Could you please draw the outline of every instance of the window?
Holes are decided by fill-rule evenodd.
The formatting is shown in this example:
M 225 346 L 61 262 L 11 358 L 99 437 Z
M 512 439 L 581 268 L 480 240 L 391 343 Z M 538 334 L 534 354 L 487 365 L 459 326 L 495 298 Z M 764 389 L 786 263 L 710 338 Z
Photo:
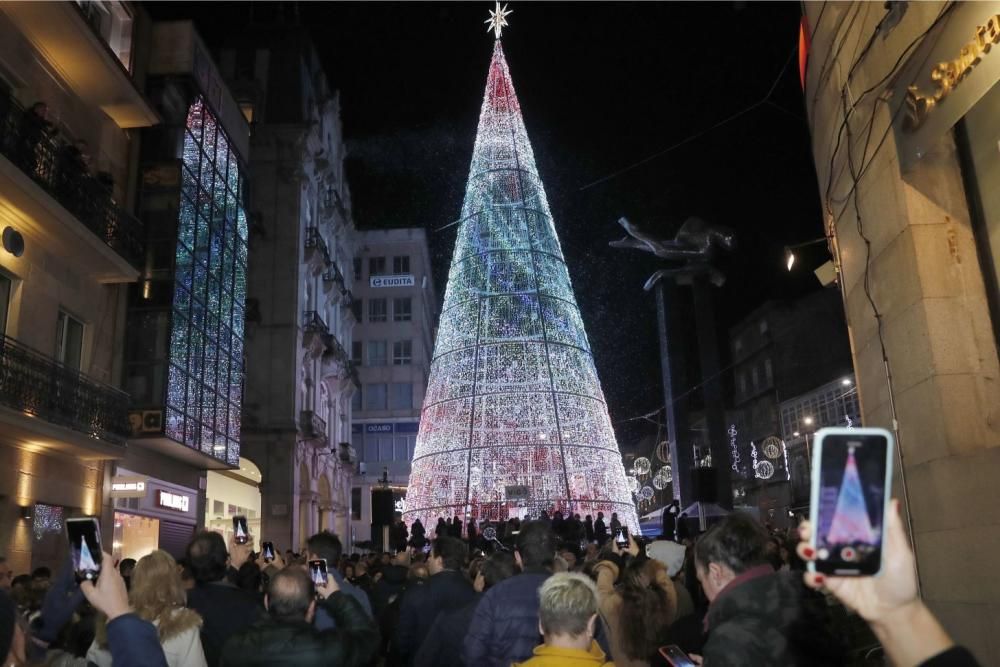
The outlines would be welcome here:
M 751 371 L 752 382 L 751 380 L 752 387 L 755 391 L 759 386 L 759 377 L 758 370 L 756 366 L 754 366 Z
M 387 384 L 367 384 L 365 391 L 365 410 L 387 410 Z
M 391 403 L 390 408 L 396 410 L 408 410 L 413 408 L 412 383 L 392 383 Z
M 410 274 L 410 260 L 409 256 L 393 256 L 393 274 Z
M 351 358 L 352 362 L 359 365 L 363 363 L 363 345 L 362 341 L 354 341 L 352 344 L 352 354 Z
M 743 343 L 741 338 L 736 338 L 733 343 L 734 353 L 738 354 L 742 351 Z
M 738 379 L 739 391 L 741 395 L 746 395 L 747 391 L 747 387 L 746 376 L 742 371 L 737 375 Z
M 363 410 L 362 403 L 362 392 L 361 388 L 356 388 L 354 393 L 352 395 L 352 410 L 359 411 Z
M 351 491 L 351 512 L 352 520 L 360 520 L 362 512 L 361 503 L 361 487 L 353 487 Z
M 126 70 L 131 71 L 131 65 L 133 26 L 133 18 L 124 2 L 109 0 L 86 1 L 76 0 L 84 17 L 92 26 L 94 30 L 107 44 Z
M 378 436 L 378 455 L 380 461 L 391 461 L 393 457 L 393 439 L 391 435 L 386 436 Z
M 387 322 L 387 301 L 385 298 L 369 299 L 369 322 Z
M 759 323 L 759 331 L 761 335 L 766 334 L 768 331 L 768 325 L 767 321 L 762 319 Z
M 402 298 L 395 298 L 393 301 L 393 320 L 399 322 L 412 320 L 412 300 L 409 296 Z
M 6 326 L 9 307 L 12 290 L 12 281 L 6 276 L 0 273 L 0 336 L 4 335 L 6 331 Z
M 354 298 L 351 304 L 351 310 L 356 323 L 360 323 L 362 321 L 363 299 L 358 298 Z
M 769 385 L 773 383 L 773 371 L 771 359 L 768 358 L 764 360 L 764 370 L 766 381 Z
M 383 341 L 373 340 L 368 342 L 368 357 L 367 364 L 370 366 L 383 366 L 387 365 L 387 341 Z
M 396 341 L 393 345 L 393 365 L 408 365 L 412 363 L 412 341 L 408 340 Z
M 68 368 L 79 371 L 81 367 L 84 325 L 74 318 L 63 311 L 59 311 L 57 323 L 56 346 L 56 357 L 58 361 Z
M 359 257 L 353 257 L 353 265 L 354 279 L 357 281 L 361 280 L 362 276 L 362 259 Z
M 369 257 L 369 276 L 383 275 L 385 273 L 386 265 L 386 257 Z

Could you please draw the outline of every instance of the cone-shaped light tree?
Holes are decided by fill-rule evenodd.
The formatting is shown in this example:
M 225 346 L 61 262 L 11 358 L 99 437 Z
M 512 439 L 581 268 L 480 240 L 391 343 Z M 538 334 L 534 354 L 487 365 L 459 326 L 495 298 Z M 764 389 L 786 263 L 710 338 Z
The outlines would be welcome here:
M 637 530 L 636 513 L 588 341 L 499 39 L 494 48 L 421 419 L 408 490 L 406 520 L 420 519 L 430 529 L 440 516 L 498 520 L 529 514 L 536 519 L 540 511 L 589 514 L 617 512 L 622 522 Z

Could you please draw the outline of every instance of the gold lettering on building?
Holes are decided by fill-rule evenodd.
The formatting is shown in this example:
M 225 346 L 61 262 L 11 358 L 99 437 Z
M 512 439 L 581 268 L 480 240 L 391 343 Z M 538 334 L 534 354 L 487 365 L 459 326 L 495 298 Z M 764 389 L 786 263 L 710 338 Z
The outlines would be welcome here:
M 921 126 L 935 106 L 943 101 L 981 61 L 984 56 L 990 53 L 993 46 L 1000 43 L 1000 13 L 989 18 L 986 23 L 977 27 L 974 38 L 962 48 L 957 58 L 953 60 L 939 63 L 931 70 L 930 79 L 936 83 L 936 91 L 928 94 L 921 93 L 918 87 L 914 85 L 908 87 L 905 101 L 906 105 L 906 115 L 902 126 L 908 131 L 915 131 Z

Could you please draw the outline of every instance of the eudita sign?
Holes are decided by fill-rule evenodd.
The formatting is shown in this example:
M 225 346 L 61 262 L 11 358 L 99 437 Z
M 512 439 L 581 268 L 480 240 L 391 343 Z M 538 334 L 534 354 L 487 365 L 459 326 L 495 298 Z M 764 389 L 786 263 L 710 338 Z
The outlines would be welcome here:
M 189 511 L 189 503 L 190 499 L 188 495 L 172 493 L 164 490 L 159 490 L 157 502 L 160 507 L 185 512 Z
M 390 275 L 386 276 L 370 276 L 370 287 L 375 288 L 411 287 L 415 286 L 415 279 L 413 275 Z

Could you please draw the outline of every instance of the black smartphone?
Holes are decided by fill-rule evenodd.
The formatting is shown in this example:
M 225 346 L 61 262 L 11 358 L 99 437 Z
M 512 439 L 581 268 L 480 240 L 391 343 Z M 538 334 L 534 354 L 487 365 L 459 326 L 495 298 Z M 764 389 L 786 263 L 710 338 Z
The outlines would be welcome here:
M 810 519 L 813 529 L 811 545 L 817 555 L 815 561 L 809 563 L 809 570 L 836 576 L 874 576 L 881 572 L 884 525 L 889 507 L 891 489 L 893 437 L 887 430 L 872 428 L 826 428 L 816 433 L 813 449 Z
M 328 579 L 328 569 L 326 559 L 317 559 L 308 561 L 310 577 L 313 582 L 316 586 L 326 586 Z
M 99 523 L 97 517 L 66 518 L 66 528 L 75 575 L 79 581 L 86 580 L 95 581 L 98 577 L 100 572 L 103 558 Z
M 273 542 L 269 541 L 265 541 L 262 545 L 262 558 L 266 561 L 273 561 L 275 558 L 275 554 Z
M 623 525 L 618 531 L 615 537 L 615 541 L 619 548 L 623 549 L 629 547 L 628 529 Z
M 696 664 L 690 658 L 678 645 L 669 645 L 664 647 L 659 648 L 659 652 L 667 661 L 673 667 L 695 667 Z
M 236 544 L 246 544 L 249 540 L 249 534 L 247 520 L 245 516 L 237 515 L 232 517 L 233 524 L 234 540 Z

